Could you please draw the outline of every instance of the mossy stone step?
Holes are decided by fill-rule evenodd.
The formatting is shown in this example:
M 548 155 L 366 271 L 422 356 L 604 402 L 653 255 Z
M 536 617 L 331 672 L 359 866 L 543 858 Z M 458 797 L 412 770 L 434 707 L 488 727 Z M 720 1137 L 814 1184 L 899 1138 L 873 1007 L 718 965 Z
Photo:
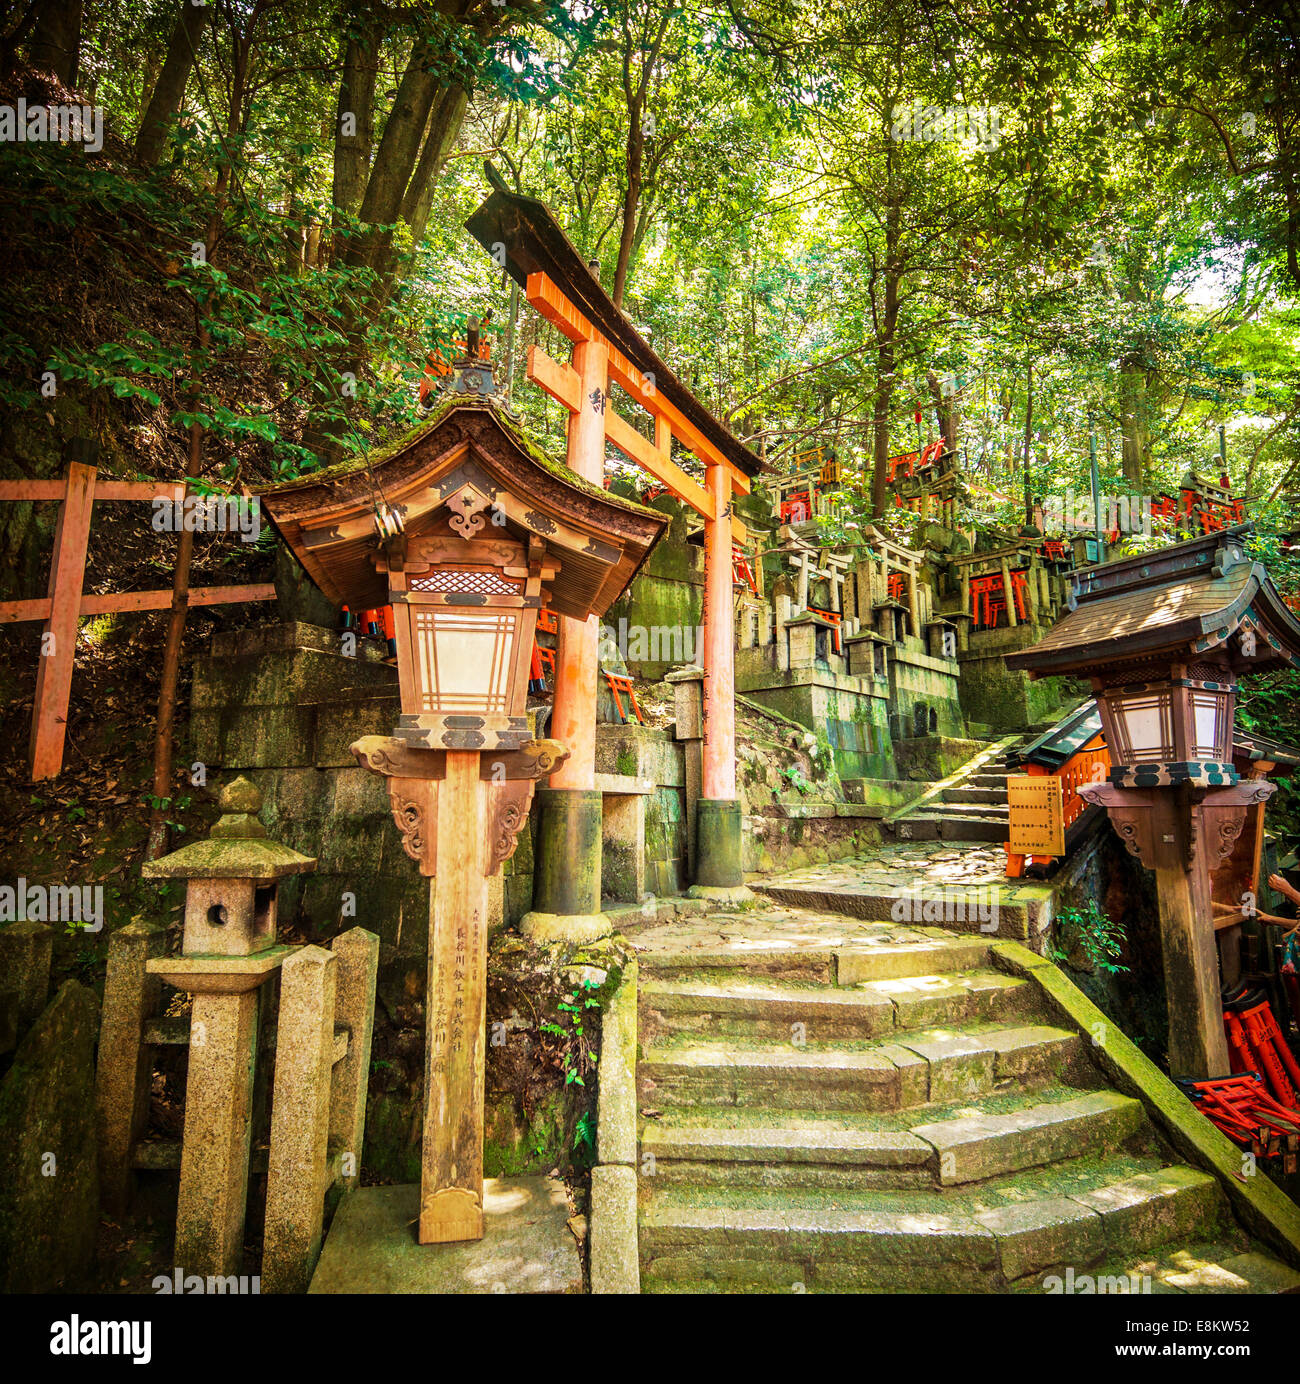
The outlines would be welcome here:
M 932 809 L 927 812 L 903 818 L 895 823 L 895 833 L 900 840 L 929 841 L 974 841 L 1001 842 L 1008 839 L 1008 816 L 979 816 L 974 808 L 942 812 Z
M 760 978 L 704 978 L 696 977 L 650 980 L 641 990 L 641 1035 L 652 1042 L 662 1031 L 810 1040 L 877 1037 L 893 1031 L 943 1023 L 1009 1018 L 1029 1014 L 1035 998 L 1035 989 L 1023 980 L 988 968 L 964 972 L 864 982 L 849 988 L 777 983 Z
M 656 1180 L 711 1185 L 751 1185 L 755 1187 L 858 1188 L 951 1187 L 995 1178 L 1085 1154 L 1105 1154 L 1129 1142 L 1136 1149 L 1154 1144 L 1140 1103 L 1109 1091 L 1084 1092 L 1068 1089 L 1054 1091 L 1052 1100 L 1033 1102 L 991 1097 L 988 1110 L 978 1109 L 945 1120 L 906 1124 L 906 1115 L 859 1116 L 836 1121 L 784 1112 L 760 1122 L 737 1119 L 738 1111 L 721 1108 L 708 1113 L 712 1122 L 673 1120 L 674 1111 L 642 1125 L 641 1152 Z
M 642 1035 L 664 1028 L 704 1033 L 735 1033 L 789 1039 L 871 1038 L 894 1030 L 896 1023 L 895 1006 L 887 995 L 827 986 L 765 984 L 756 980 L 732 979 L 710 983 L 693 980 L 651 980 L 641 988 Z
M 974 970 L 941 975 L 927 975 L 860 982 L 853 990 L 887 998 L 894 1007 L 896 1028 L 909 1029 L 943 1023 L 952 1024 L 968 1020 L 989 1020 L 1028 1015 L 1037 1005 L 1036 990 L 1027 982 L 995 970 L 981 968 Z
M 978 805 L 1007 805 L 1007 791 L 1004 784 L 1002 787 L 984 786 L 965 786 L 943 790 L 940 796 L 942 802 L 953 804 Z
M 1213 1241 L 1161 1247 L 1149 1254 L 1121 1256 L 1098 1266 L 1069 1264 L 1055 1274 L 1059 1282 L 1025 1281 L 1013 1286 L 1015 1292 L 1136 1292 L 1140 1294 L 1271 1294 L 1300 1292 L 1300 1271 L 1286 1264 L 1242 1233 Z
M 840 949 L 836 955 L 836 978 L 840 986 L 850 986 L 869 981 L 913 978 L 982 969 L 990 967 L 990 942 L 986 939 L 952 936 L 902 944 L 890 944 Z
M 688 950 L 655 951 L 649 950 L 638 953 L 638 963 L 643 976 L 672 976 L 687 973 L 709 974 L 719 978 L 766 975 L 785 981 L 801 981 L 833 986 L 836 976 L 835 947 L 793 947 L 773 944 L 755 946 L 744 950 L 692 948 Z
M 975 1182 L 1091 1152 L 1113 1148 L 1149 1129 L 1141 1103 L 1112 1090 L 1083 1092 L 1064 1100 L 1054 1100 L 1028 1105 L 1019 1110 L 995 1114 L 974 1113 L 947 1120 L 913 1125 L 912 1133 L 936 1151 L 939 1182 L 946 1187 Z
M 1078 1034 L 1044 1025 L 1017 1026 L 973 1025 L 963 1030 L 930 1029 L 896 1035 L 893 1042 L 860 1045 L 698 1041 L 670 1038 L 646 1051 L 637 1068 L 643 1104 L 757 1105 L 790 1110 L 892 1110 L 986 1093 L 1010 1078 L 1044 1081 L 1060 1075 L 1081 1050 Z
M 731 1266 L 761 1259 L 785 1272 L 795 1265 L 809 1286 L 867 1291 L 997 1291 L 1064 1263 L 1093 1263 L 1151 1252 L 1172 1242 L 1202 1239 L 1226 1229 L 1226 1205 L 1214 1179 L 1193 1169 L 1146 1160 L 1117 1159 L 1079 1160 L 1062 1170 L 1025 1175 L 970 1192 L 942 1196 L 905 1191 L 811 1192 L 684 1190 L 658 1185 L 639 1215 L 642 1266 L 649 1282 L 672 1277 L 708 1278 L 703 1261 L 718 1261 Z

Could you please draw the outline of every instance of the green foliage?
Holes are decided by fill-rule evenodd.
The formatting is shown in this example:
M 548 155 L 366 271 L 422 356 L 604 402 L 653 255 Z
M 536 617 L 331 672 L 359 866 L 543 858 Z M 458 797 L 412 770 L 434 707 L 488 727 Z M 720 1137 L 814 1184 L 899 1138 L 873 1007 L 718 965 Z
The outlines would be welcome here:
M 553 1061 L 564 1073 L 566 1085 L 585 1086 L 585 1078 L 598 1061 L 598 1054 L 593 1051 L 591 1037 L 583 1022 L 587 1011 L 600 1008 L 600 1003 L 593 993 L 601 987 L 590 980 L 581 980 L 567 998 L 557 1003 L 557 1019 L 545 1021 L 539 1025 L 539 1031 L 553 1040 L 550 1045 Z
M 1050 959 L 1058 963 L 1067 963 L 1077 956 L 1081 957 L 1086 969 L 1110 975 L 1126 972 L 1130 968 L 1119 964 L 1117 959 L 1123 954 L 1124 934 L 1122 925 L 1110 919 L 1092 898 L 1084 906 L 1062 910 L 1056 917 L 1054 935 L 1049 952 Z

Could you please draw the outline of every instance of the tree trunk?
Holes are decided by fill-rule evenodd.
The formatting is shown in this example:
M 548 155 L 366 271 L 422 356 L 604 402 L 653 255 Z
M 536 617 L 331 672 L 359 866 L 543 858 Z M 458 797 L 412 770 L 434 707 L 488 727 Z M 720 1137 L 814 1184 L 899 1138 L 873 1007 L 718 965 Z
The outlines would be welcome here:
M 28 50 L 31 66 L 53 72 L 66 87 L 73 88 L 77 85 L 79 70 L 79 51 L 82 17 L 82 0 L 47 0 L 39 12 Z
M 622 307 L 636 232 L 637 210 L 641 195 L 644 136 L 641 123 L 642 113 L 638 101 L 629 106 L 629 127 L 626 145 L 627 177 L 622 210 L 621 230 L 612 297 L 616 306 Z
M 368 227 L 349 250 L 348 261 L 357 266 L 379 267 L 391 242 L 391 233 L 374 228 L 394 224 L 399 218 L 403 200 L 422 147 L 422 140 L 439 86 L 436 77 L 426 69 L 436 56 L 426 40 L 415 45 L 402 77 L 372 165 L 357 215 Z
M 156 165 L 164 147 L 169 122 L 181 108 L 190 73 L 193 67 L 207 14 L 206 6 L 195 6 L 188 0 L 181 0 L 180 12 L 168 44 L 167 55 L 136 137 L 134 149 L 136 160 L 147 166 Z
M 1024 437 L 1023 464 L 1023 483 L 1026 526 L 1032 527 L 1034 522 L 1033 509 L 1031 450 L 1032 436 L 1033 402 L 1034 404 L 1032 360 L 1027 363 L 1026 386 L 1027 392 Z M 1006 598 L 1010 600 L 1010 592 Z
M 1144 373 L 1138 359 L 1130 355 L 1121 362 L 1119 387 L 1122 439 L 1122 470 L 1125 480 L 1137 493 L 1141 493 L 1144 482 L 1145 461 L 1149 451 L 1149 435 L 1147 426 L 1146 385 Z
M 890 435 L 890 412 L 895 381 L 895 335 L 899 307 L 898 296 L 901 274 L 897 253 L 901 222 L 900 208 L 896 194 L 886 213 L 885 272 L 883 313 L 877 320 L 877 378 L 873 417 L 873 458 L 872 513 L 875 519 L 884 515 Z
M 942 391 L 941 383 L 933 370 L 927 369 L 927 382 L 934 404 L 938 435 L 946 440 L 948 450 L 957 451 L 960 445 L 961 422 L 955 392 L 949 396 L 945 396 Z
M 374 40 L 370 35 L 348 36 L 343 43 L 343 65 L 338 97 L 334 136 L 332 202 L 336 212 L 356 214 L 365 191 L 373 145 L 374 98 L 378 61 Z M 333 225 L 335 257 L 341 256 L 343 248 L 339 219 L 336 213 Z
M 459 135 L 468 103 L 468 92 L 459 85 L 452 85 L 441 93 L 433 109 L 420 158 L 403 200 L 402 218 L 410 226 L 412 243 L 418 245 L 423 237 L 439 175 L 447 156 Z

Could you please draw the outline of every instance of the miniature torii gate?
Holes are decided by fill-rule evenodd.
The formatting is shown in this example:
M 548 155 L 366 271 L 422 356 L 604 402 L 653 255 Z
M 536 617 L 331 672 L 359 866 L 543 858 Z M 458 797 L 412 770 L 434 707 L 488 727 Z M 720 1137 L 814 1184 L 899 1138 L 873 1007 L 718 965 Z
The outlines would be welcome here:
M 611 443 L 704 518 L 705 545 L 703 749 L 696 878 L 696 888 L 734 889 L 743 885 L 740 863 L 740 816 L 735 777 L 733 543 L 747 540 L 746 526 L 733 514 L 732 494 L 749 492 L 762 463 L 706 412 L 627 322 L 542 204 L 499 188 L 470 219 L 466 229 L 523 285 L 528 302 L 572 343 L 571 364 L 558 364 L 535 345 L 529 351 L 527 375 L 569 412 L 567 464 L 596 485 L 603 483 L 606 441 Z M 539 875 L 527 928 L 535 935 L 595 936 L 609 929 L 600 915 L 600 797 L 595 788 L 595 712 L 599 667 L 597 622 L 559 619 L 554 704 L 550 734 L 570 747 L 569 761 L 549 779 L 551 794 L 544 798 L 542 831 L 554 855 L 574 862 L 561 882 Z M 655 419 L 653 443 L 609 405 L 612 380 Z M 674 436 L 705 465 L 704 486 L 671 461 Z M 566 805 L 557 802 L 556 790 L 572 795 Z M 573 299 L 580 296 L 591 315 Z

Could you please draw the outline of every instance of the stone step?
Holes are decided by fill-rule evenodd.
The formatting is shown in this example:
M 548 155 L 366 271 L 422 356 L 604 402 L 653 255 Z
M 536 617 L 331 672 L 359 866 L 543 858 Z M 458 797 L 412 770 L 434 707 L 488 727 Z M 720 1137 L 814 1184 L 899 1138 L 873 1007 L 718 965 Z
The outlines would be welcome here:
M 889 996 L 858 988 L 846 989 L 831 986 L 780 984 L 740 978 L 713 982 L 688 979 L 652 980 L 641 987 L 639 1032 L 643 1045 L 665 1031 L 791 1039 L 797 1035 L 812 1042 L 843 1038 L 873 1038 L 896 1029 L 896 1009 Z
M 978 969 L 946 975 L 934 975 L 866 981 L 856 986 L 854 990 L 886 996 L 894 1007 L 897 1029 L 909 1029 L 974 1020 L 1006 1019 L 1030 1014 L 1036 1007 L 1037 993 L 1034 987 L 1019 979 L 991 969 Z
M 911 893 L 919 881 L 900 872 L 900 883 L 893 887 L 879 879 L 815 878 L 792 878 L 752 882 L 754 890 L 788 906 L 884 923 L 942 927 L 950 936 L 978 934 L 987 928 L 987 935 L 1022 939 L 1041 931 L 1039 914 L 1052 898 L 1050 886 L 1000 879 L 993 883 L 965 886 L 955 883 L 936 892 L 922 885 L 920 894 Z M 923 915 L 926 905 L 937 906 L 938 912 L 927 922 Z M 689 961 L 678 961 L 679 969 L 689 969 Z M 900 900 L 904 900 L 905 916 L 899 917 Z M 780 965 L 771 965 L 772 974 L 780 974 Z M 997 907 L 996 919 L 990 913 L 995 902 Z M 906 828 L 908 818 L 895 825 Z
M 657 1184 L 641 1208 L 639 1237 L 644 1291 L 685 1282 L 792 1290 L 852 1291 L 997 1292 L 1017 1283 L 1027 1288 L 1061 1265 L 1101 1263 L 1228 1231 L 1225 1201 L 1213 1178 L 1189 1168 L 1162 1166 L 1156 1158 L 1079 1159 L 1069 1165 L 980 1186 L 980 1191 L 941 1197 L 931 1191 L 788 1191 L 688 1188 Z
M 836 974 L 836 947 L 805 947 L 774 944 L 748 947 L 743 950 L 696 948 L 685 950 L 659 951 L 648 950 L 638 953 L 640 971 L 646 976 L 672 976 L 707 975 L 715 979 L 762 976 L 784 981 L 834 985 Z
M 734 1185 L 773 1188 L 937 1188 L 993 1178 L 1065 1158 L 1110 1152 L 1126 1142 L 1150 1144 L 1150 1130 L 1139 1103 L 1113 1093 L 1056 1088 L 1048 1099 L 1030 1105 L 1022 1095 L 1005 1095 L 947 1108 L 945 1120 L 914 1123 L 918 1111 L 899 1116 L 846 1114 L 836 1118 L 743 1111 L 732 1108 L 707 1109 L 675 1119 L 673 1110 L 644 1123 L 641 1135 L 642 1172 L 660 1183 L 683 1182 L 701 1186 Z
M 1008 818 L 991 818 L 964 813 L 937 811 L 938 805 L 931 805 L 927 811 L 896 820 L 891 826 L 896 840 L 929 841 L 937 840 L 1002 842 L 1009 838 Z
M 869 981 L 934 977 L 990 967 L 990 940 L 986 938 L 939 934 L 921 941 L 902 943 L 885 943 L 840 949 L 836 956 L 836 976 L 840 986 L 850 986 Z
M 1004 1026 L 974 1025 L 964 1029 L 931 1029 L 895 1035 L 893 1042 L 831 1045 L 669 1039 L 648 1049 L 637 1066 L 642 1108 L 689 1106 L 754 1106 L 776 1110 L 892 1111 L 988 1093 L 1008 1081 L 1047 1083 L 1076 1066 L 1081 1050 L 1079 1035 L 1044 1025 Z
M 1019 1293 L 1087 1294 L 1123 1292 L 1141 1294 L 1271 1294 L 1300 1292 L 1300 1270 L 1283 1262 L 1258 1243 L 1239 1233 L 1210 1242 L 1200 1241 L 1175 1247 L 1163 1246 L 1150 1253 L 1122 1256 L 1101 1265 L 1071 1264 L 1058 1268 L 1045 1284 L 1044 1277 L 1038 1274 L 1014 1284 L 1012 1290 Z
M 864 970 L 879 971 L 907 964 L 902 959 L 868 954 L 841 957 L 841 972 L 853 983 L 847 988 L 776 983 L 749 977 L 680 977 L 650 981 L 641 988 L 641 1041 L 653 1041 L 663 1032 L 743 1036 L 819 1042 L 843 1038 L 873 1038 L 897 1031 L 974 1020 L 1008 1019 L 1029 1014 L 1034 1010 L 1036 991 L 1026 981 L 986 968 L 936 975 L 901 976 L 857 982 L 854 978 Z
M 942 801 L 931 804 L 926 811 L 934 815 L 972 817 L 992 820 L 1009 817 L 1009 809 L 1005 796 L 999 800 L 992 802 L 952 802 Z
M 962 781 L 962 787 L 1000 791 L 1005 799 L 1007 778 L 1014 772 L 1020 772 L 1005 768 L 1000 769 L 989 769 L 973 775 Z
M 1007 793 L 1005 788 L 963 786 L 944 790 L 941 795 L 942 802 L 948 804 L 992 806 L 1007 806 Z
M 1077 1094 L 1070 1098 L 1029 1105 L 1017 1111 L 994 1114 L 973 1113 L 946 1120 L 913 1125 L 911 1132 L 937 1152 L 938 1181 L 946 1187 L 995 1177 L 1090 1152 L 1112 1149 L 1148 1128 L 1141 1103 L 1108 1089 Z
M 868 980 L 934 975 L 988 967 L 990 938 L 955 935 L 919 925 L 914 930 L 916 941 L 897 942 L 883 929 L 880 942 L 858 941 L 823 948 L 764 945 L 728 950 L 695 949 L 639 953 L 639 966 L 647 979 L 705 979 L 715 983 L 740 979 L 771 978 L 774 983 L 810 983 L 847 986 Z M 897 897 L 880 895 L 879 916 L 888 920 Z

